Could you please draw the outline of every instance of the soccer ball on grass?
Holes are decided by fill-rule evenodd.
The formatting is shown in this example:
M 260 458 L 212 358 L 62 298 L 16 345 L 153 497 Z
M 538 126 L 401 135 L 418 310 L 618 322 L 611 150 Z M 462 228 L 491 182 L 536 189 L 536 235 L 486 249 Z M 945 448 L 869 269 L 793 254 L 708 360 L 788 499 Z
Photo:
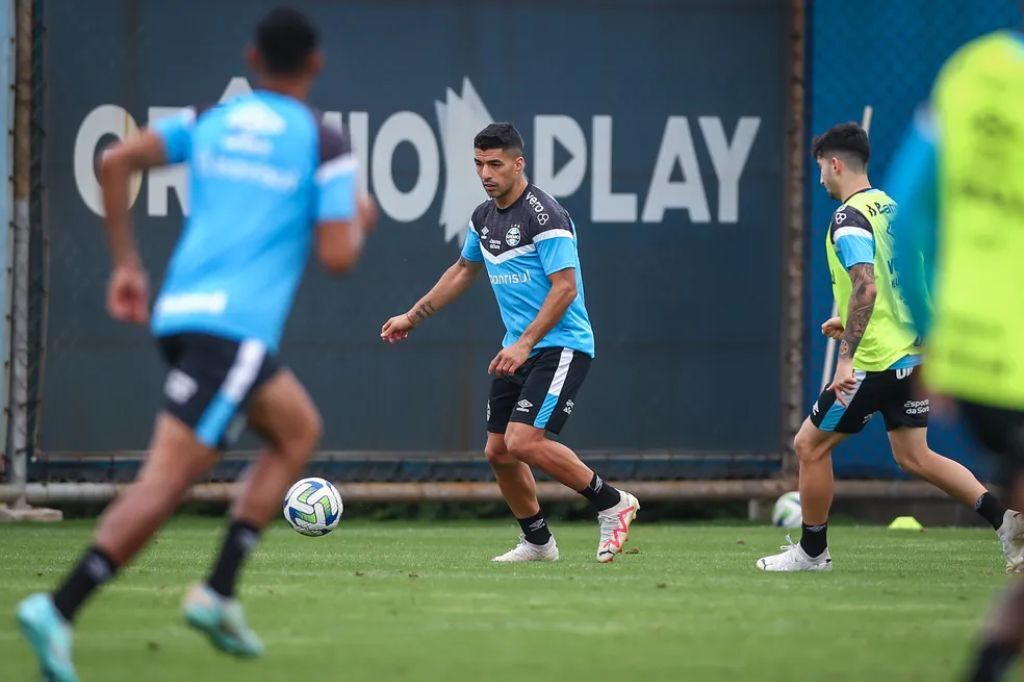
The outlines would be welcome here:
M 322 478 L 311 477 L 303 479 L 295 483 L 286 494 L 283 505 L 283 514 L 288 523 L 299 533 L 308 536 L 322 536 L 332 531 L 337 526 L 343 510 L 342 498 L 333 484 Z

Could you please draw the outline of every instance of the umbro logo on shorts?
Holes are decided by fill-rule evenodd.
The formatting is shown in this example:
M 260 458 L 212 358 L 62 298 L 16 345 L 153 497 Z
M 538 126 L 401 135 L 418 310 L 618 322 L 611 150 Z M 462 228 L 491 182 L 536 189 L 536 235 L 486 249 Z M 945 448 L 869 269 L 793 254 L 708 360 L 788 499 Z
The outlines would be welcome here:
M 535 406 L 529 400 L 523 399 L 517 403 L 516 411 L 521 412 L 528 412 Z
M 571 415 L 574 407 L 574 403 L 572 400 L 568 400 L 563 410 L 567 415 Z
M 195 380 L 180 370 L 174 369 L 169 372 L 166 380 L 164 389 L 165 393 L 169 400 L 178 404 L 183 404 L 189 401 L 196 392 L 198 387 Z

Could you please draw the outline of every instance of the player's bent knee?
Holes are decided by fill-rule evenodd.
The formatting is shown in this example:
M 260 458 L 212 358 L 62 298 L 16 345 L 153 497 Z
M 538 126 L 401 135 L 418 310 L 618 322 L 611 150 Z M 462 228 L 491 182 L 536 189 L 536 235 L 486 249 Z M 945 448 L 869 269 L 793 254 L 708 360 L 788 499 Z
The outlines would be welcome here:
M 305 433 L 310 451 L 316 448 L 323 436 L 323 420 L 318 410 L 314 406 L 308 415 Z
M 801 431 L 797 435 L 794 440 L 794 449 L 798 458 L 802 462 L 806 462 L 810 463 L 815 462 L 821 459 L 827 454 L 828 450 L 820 445 L 810 436 Z
M 904 471 L 911 475 L 920 476 L 924 471 L 926 467 L 924 460 L 920 453 L 902 450 L 894 450 L 893 455 L 898 466 Z
M 505 436 L 505 444 L 509 454 L 517 460 L 528 464 L 532 464 L 538 449 L 543 445 L 544 433 L 528 427 L 510 427 Z
M 298 425 L 295 433 L 287 447 L 289 454 L 304 461 L 311 455 L 318 445 L 322 437 L 323 429 L 322 419 L 319 413 L 315 408 L 310 408 L 306 413 Z
M 322 424 L 318 412 L 314 409 L 296 418 L 286 432 L 277 434 L 272 441 L 272 450 L 291 462 L 298 469 L 303 468 L 321 440 Z
M 499 445 L 489 441 L 484 449 L 485 456 L 489 464 L 493 467 L 507 466 L 518 463 L 517 459 L 511 455 L 504 445 Z

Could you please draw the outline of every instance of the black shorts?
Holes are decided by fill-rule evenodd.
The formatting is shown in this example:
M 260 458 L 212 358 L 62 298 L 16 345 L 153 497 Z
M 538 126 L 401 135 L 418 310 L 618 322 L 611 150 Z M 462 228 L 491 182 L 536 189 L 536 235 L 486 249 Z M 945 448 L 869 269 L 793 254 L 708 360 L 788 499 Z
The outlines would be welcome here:
M 170 368 L 164 386 L 165 403 L 163 409 L 178 418 L 192 429 L 200 441 L 209 447 L 223 449 L 231 446 L 245 427 L 244 409 L 253 392 L 277 372 L 280 367 L 261 342 L 255 340 L 235 341 L 206 334 L 184 333 L 158 338 L 160 349 Z
M 559 347 L 542 349 L 530 358 L 510 378 L 496 377 L 492 383 L 487 412 L 487 430 L 491 433 L 505 433 L 509 421 L 526 424 L 558 434 L 573 411 L 575 397 L 585 378 L 593 358 L 585 353 Z
M 980 405 L 975 403 L 961 401 L 960 412 L 971 433 L 982 446 L 997 458 L 1003 475 L 1024 473 L 1024 412 Z
M 847 434 L 859 433 L 876 412 L 882 413 L 887 432 L 903 427 L 920 428 L 927 427 L 930 407 L 928 398 L 917 393 L 912 377 L 915 367 L 877 372 L 855 371 L 857 383 L 853 391 L 837 396 L 836 392 L 825 389 L 812 408 L 810 420 L 819 430 Z

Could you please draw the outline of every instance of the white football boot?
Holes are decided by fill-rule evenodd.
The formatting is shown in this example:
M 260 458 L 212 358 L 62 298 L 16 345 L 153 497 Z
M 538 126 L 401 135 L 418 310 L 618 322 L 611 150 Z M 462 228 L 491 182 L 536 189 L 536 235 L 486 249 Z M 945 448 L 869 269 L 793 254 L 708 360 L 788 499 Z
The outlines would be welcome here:
M 996 532 L 1002 545 L 1002 550 L 1007 562 L 1006 567 L 1007 572 L 1018 573 L 1024 573 L 1024 516 L 1019 512 L 1008 510 L 1004 513 L 1003 523 Z
M 636 497 L 629 493 L 620 490 L 621 496 L 620 502 L 614 506 L 598 513 L 598 519 L 600 527 L 600 537 L 596 557 L 599 562 L 604 563 L 613 561 L 616 555 L 621 553 L 628 538 L 630 526 L 635 519 L 640 506 Z
M 491 562 L 503 562 L 552 561 L 559 560 L 559 551 L 553 535 L 544 545 L 538 545 L 528 542 L 522 534 L 518 543 L 514 548 L 503 554 L 493 558 Z
M 781 546 L 782 553 L 761 558 L 756 563 L 757 568 L 763 571 L 771 572 L 832 571 L 832 563 L 830 554 L 827 548 L 820 556 L 811 558 L 798 543 L 793 543 L 789 535 L 785 538 L 788 544 Z

